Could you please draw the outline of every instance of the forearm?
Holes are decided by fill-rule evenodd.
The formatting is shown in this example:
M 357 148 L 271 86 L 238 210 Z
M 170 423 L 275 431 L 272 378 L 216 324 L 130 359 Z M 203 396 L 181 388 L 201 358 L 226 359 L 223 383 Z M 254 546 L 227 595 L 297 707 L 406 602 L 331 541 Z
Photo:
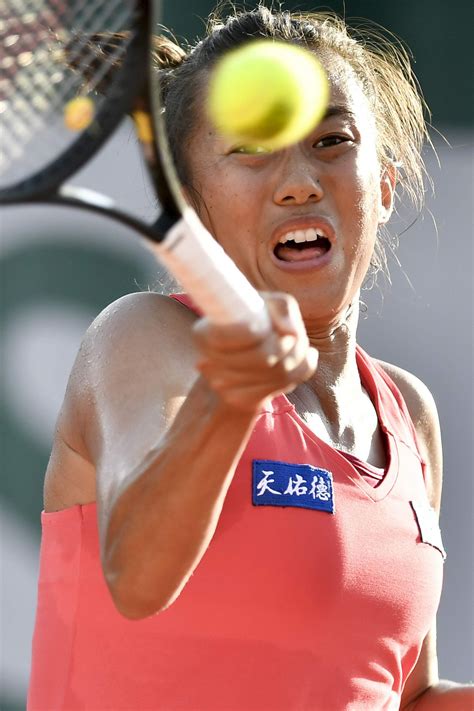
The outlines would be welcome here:
M 472 711 L 474 708 L 474 686 L 470 685 L 464 685 L 444 680 L 440 680 L 437 684 L 430 687 L 414 701 L 401 711 Z
M 106 578 L 118 609 L 128 617 L 141 618 L 166 608 L 176 598 L 204 554 L 215 530 L 226 494 L 237 463 L 248 439 L 255 418 L 249 413 L 239 412 L 223 405 L 209 389 L 204 381 L 198 379 L 169 430 L 159 445 L 150 465 L 121 495 L 112 510 L 106 532 L 103 560 Z

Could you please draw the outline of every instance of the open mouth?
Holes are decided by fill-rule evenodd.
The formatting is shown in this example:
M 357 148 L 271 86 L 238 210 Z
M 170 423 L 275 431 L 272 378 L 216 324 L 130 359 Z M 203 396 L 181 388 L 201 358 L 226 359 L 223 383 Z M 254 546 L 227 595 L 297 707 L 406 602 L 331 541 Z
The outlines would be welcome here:
M 276 258 L 285 262 L 301 262 L 316 259 L 325 255 L 331 248 L 331 244 L 329 240 L 320 229 L 308 228 L 310 229 L 292 231 L 287 233 L 281 237 L 274 250 Z

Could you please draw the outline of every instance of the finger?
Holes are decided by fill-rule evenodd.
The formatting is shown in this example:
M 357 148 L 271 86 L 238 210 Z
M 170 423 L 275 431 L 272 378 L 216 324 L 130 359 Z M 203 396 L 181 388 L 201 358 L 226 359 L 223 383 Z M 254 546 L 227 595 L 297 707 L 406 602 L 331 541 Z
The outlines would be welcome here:
M 317 367 L 319 355 L 318 351 L 314 347 L 309 347 L 305 353 L 305 357 L 301 360 L 295 369 L 291 373 L 292 379 L 298 382 L 298 384 L 306 381 L 313 375 Z
M 207 363 L 200 364 L 198 370 L 206 379 L 214 390 L 223 390 L 227 388 L 239 388 L 244 389 L 249 387 L 258 386 L 268 393 L 286 386 L 290 380 L 289 375 L 285 372 L 280 372 L 275 374 L 269 371 L 265 373 L 260 371 L 245 372 L 222 368 L 216 369 L 214 364 Z
M 217 367 L 214 361 L 202 361 L 197 369 L 202 373 L 213 389 L 220 391 L 233 388 L 245 390 L 246 388 L 256 386 L 267 394 L 292 388 L 305 380 L 313 374 L 317 363 L 317 350 L 310 348 L 305 351 L 302 357 L 298 357 L 292 352 L 276 366 L 272 368 L 262 369 L 253 369 L 238 370 L 228 367 L 227 363 L 220 363 Z
M 270 385 L 267 383 L 262 383 L 261 380 L 243 385 L 241 381 L 234 383 L 230 382 L 230 377 L 211 379 L 209 385 L 222 401 L 227 403 L 233 407 L 248 411 L 257 412 L 261 406 L 267 402 L 271 402 L 272 399 L 282 393 L 288 393 L 294 390 L 298 385 L 309 377 L 314 372 L 316 357 L 313 361 L 309 360 L 300 366 L 297 376 L 290 379 L 287 378 L 278 384 L 274 382 Z
M 298 303 L 294 297 L 288 294 L 278 293 L 264 293 L 263 296 L 273 324 L 278 333 L 298 335 L 306 333 L 306 331 L 299 307 Z
M 231 369 L 237 372 L 249 372 L 254 371 L 261 373 L 262 369 L 274 367 L 295 349 L 296 341 L 296 336 L 288 334 L 280 337 L 276 334 L 271 334 L 260 345 L 236 351 L 223 351 L 212 346 L 204 340 L 200 343 L 200 352 L 197 365 L 207 362 L 212 363 L 217 368 Z
M 247 350 L 258 347 L 265 340 L 266 334 L 255 333 L 246 323 L 226 324 L 216 324 L 212 322 L 207 318 L 201 318 L 194 323 L 192 329 L 194 339 L 198 348 L 209 348 L 213 349 L 217 352 L 238 352 Z

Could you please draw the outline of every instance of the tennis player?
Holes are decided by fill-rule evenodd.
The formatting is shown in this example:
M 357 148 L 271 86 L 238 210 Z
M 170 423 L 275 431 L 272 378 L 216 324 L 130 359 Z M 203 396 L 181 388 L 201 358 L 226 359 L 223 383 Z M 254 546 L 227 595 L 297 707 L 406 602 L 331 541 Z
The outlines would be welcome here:
M 157 52 L 173 154 L 188 197 L 207 227 L 265 298 L 274 327 L 263 337 L 245 326 L 215 327 L 199 315 L 186 295 L 132 294 L 116 301 L 97 317 L 85 336 L 71 374 L 46 475 L 38 601 L 28 710 L 33 711 L 442 711 L 468 711 L 473 701 L 472 688 L 438 679 L 435 630 L 445 554 L 438 523 L 441 494 L 441 449 L 438 419 L 432 396 L 417 378 L 395 366 L 373 359 L 356 344 L 360 286 L 384 265 L 383 232 L 398 193 L 418 201 L 423 188 L 422 146 L 426 136 L 422 102 L 403 49 L 376 34 L 353 33 L 332 15 L 279 13 L 261 7 L 210 23 L 208 36 L 188 52 L 163 39 Z M 331 81 L 331 102 L 324 120 L 299 144 L 274 153 L 230 141 L 217 134 L 205 115 L 209 69 L 225 51 L 257 36 L 305 45 L 322 60 Z

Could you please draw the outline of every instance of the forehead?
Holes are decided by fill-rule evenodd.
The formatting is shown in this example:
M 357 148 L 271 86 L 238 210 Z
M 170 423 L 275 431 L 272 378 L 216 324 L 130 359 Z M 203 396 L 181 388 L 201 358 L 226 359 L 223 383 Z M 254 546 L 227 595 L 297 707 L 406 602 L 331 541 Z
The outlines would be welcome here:
M 350 109 L 358 123 L 361 122 L 372 126 L 376 123 L 371 104 L 363 88 L 361 81 L 357 76 L 351 65 L 345 60 L 333 52 L 320 55 L 316 53 L 327 74 L 330 86 L 331 94 L 331 103 L 338 105 L 340 104 L 345 105 Z
M 314 52 L 323 66 L 327 74 L 330 86 L 330 106 L 346 109 L 359 130 L 367 134 L 372 134 L 375 129 L 375 118 L 369 101 L 363 90 L 361 82 L 348 62 L 336 54 L 327 52 L 321 54 Z M 210 74 L 206 73 L 203 79 L 200 95 L 201 99 L 198 103 L 193 129 L 190 136 L 190 147 L 196 147 L 196 138 L 201 142 L 204 137 L 205 142 L 222 139 L 217 133 L 210 120 L 205 109 L 207 100 L 208 83 Z

